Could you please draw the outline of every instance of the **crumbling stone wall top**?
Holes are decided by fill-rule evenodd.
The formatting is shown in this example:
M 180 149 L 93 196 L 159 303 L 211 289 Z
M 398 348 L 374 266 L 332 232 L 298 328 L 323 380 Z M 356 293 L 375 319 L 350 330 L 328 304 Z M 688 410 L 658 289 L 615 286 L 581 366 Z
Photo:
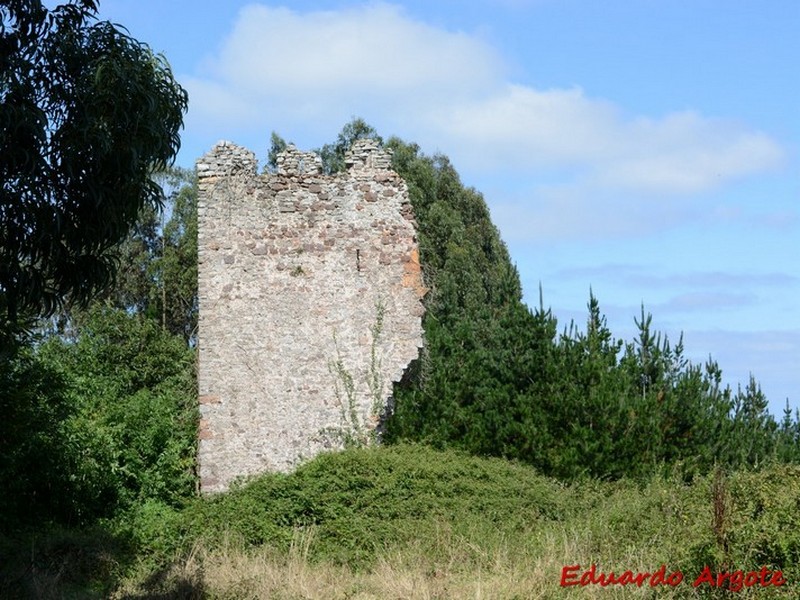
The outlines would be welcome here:
M 381 148 L 376 140 L 370 139 L 359 139 L 353 145 L 350 150 L 346 153 L 345 160 L 346 169 L 353 171 L 385 171 L 392 169 L 391 163 L 392 157 L 390 150 Z
M 277 164 L 277 171 L 279 175 L 317 175 L 322 173 L 322 160 L 315 152 L 303 152 L 299 150 L 291 143 L 284 151 L 279 154 L 276 160 Z
M 230 141 L 220 141 L 207 153 L 197 161 L 198 177 L 218 177 L 241 171 L 256 174 L 258 166 L 257 158 L 253 152 Z M 392 150 L 382 148 L 375 139 L 358 139 L 345 154 L 345 165 L 348 172 L 392 171 Z M 292 143 L 276 157 L 277 175 L 288 176 L 309 176 L 322 174 L 322 161 L 318 154 L 312 151 L 305 152 L 300 150 Z
M 228 141 L 220 141 L 196 163 L 198 178 L 226 176 L 236 172 L 248 173 L 254 176 L 257 172 L 258 162 L 255 155 L 252 151 Z

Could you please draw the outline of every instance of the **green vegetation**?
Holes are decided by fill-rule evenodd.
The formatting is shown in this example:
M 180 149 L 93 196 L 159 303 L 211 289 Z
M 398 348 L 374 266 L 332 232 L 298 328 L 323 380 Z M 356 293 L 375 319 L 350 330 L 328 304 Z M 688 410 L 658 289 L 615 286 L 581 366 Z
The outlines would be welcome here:
M 402 386 L 395 388 L 396 411 L 387 422 L 386 447 L 362 447 L 319 457 L 289 475 L 265 475 L 215 498 L 195 498 L 197 265 L 196 182 L 193 173 L 171 170 L 160 174 L 158 200 L 167 210 L 143 209 L 125 240 L 106 251 L 117 258 L 116 285 L 92 291 L 93 304 L 62 289 L 58 310 L 26 334 L 22 318 L 5 327 L 0 362 L 0 472 L 7 491 L 0 500 L 0 597 L 159 598 L 209 597 L 344 598 L 506 598 L 597 597 L 607 589 L 558 587 L 563 566 L 596 564 L 602 571 L 653 571 L 663 564 L 693 579 L 704 569 L 782 569 L 791 586 L 741 591 L 743 597 L 794 597 L 800 576 L 800 418 L 788 411 L 776 423 L 754 378 L 736 392 L 722 385 L 722 369 L 711 359 L 702 367 L 685 360 L 682 339 L 675 343 L 653 330 L 652 318 L 642 307 L 636 340 L 617 340 L 608 328 L 598 300 L 590 293 L 585 329 L 572 324 L 561 328 L 542 300 L 533 311 L 523 304 L 518 274 L 478 192 L 464 187 L 446 156 L 425 156 L 416 145 L 393 138 L 384 143 L 393 150 L 395 167 L 407 181 L 419 228 L 421 260 L 426 286 L 426 349 Z M 357 138 L 377 135 L 365 122 L 355 119 L 321 153 L 326 173 L 341 168 L 345 149 Z M 673 589 L 617 589 L 615 597 L 715 597 L 715 592 L 685 583 Z M 373 335 L 372 370 L 381 368 L 374 341 L 381 335 L 382 315 L 379 309 Z M 343 408 L 347 409 L 347 372 L 341 372 Z M 286 142 L 273 134 L 271 159 Z M 372 439 L 364 429 L 350 428 L 353 439 Z
M 0 5 L 0 43 L 3 49 L 0 65 L 0 174 L 3 184 L 0 193 L 0 343 L 8 345 L 16 332 L 27 329 L 35 317 L 52 315 L 67 299 L 84 305 L 113 280 L 115 267 L 111 249 L 125 238 L 142 208 L 159 206 L 161 190 L 150 175 L 169 166 L 181 143 L 178 135 L 187 105 L 187 94 L 175 81 L 164 59 L 111 23 L 96 21 L 97 0 L 72 0 L 49 10 L 41 0 L 11 0 Z
M 267 549 L 274 557 L 291 555 L 301 547 L 303 563 L 313 572 L 319 567 L 346 567 L 352 588 L 340 590 L 341 598 L 371 591 L 360 587 L 359 577 L 384 569 L 395 577 L 409 572 L 420 579 L 423 589 L 408 592 L 410 597 L 423 597 L 424 586 L 440 586 L 442 597 L 457 597 L 446 592 L 448 585 L 472 587 L 483 578 L 500 582 L 509 592 L 491 597 L 556 597 L 563 565 L 595 563 L 605 571 L 655 571 L 662 563 L 693 580 L 706 565 L 714 569 L 783 569 L 786 579 L 796 584 L 800 575 L 800 516 L 795 509 L 800 498 L 800 468 L 775 466 L 760 473 L 698 478 L 691 483 L 655 476 L 644 482 L 603 483 L 586 479 L 569 485 L 541 476 L 528 466 L 497 459 L 481 459 L 454 451 L 440 452 L 427 447 L 402 445 L 383 448 L 356 449 L 317 458 L 290 475 L 267 475 L 222 496 L 199 501 L 169 520 L 169 528 L 151 527 L 159 536 L 141 544 L 170 551 L 148 557 L 153 565 L 172 552 L 182 566 L 198 543 L 210 559 L 221 552 L 248 556 Z M 714 528 L 715 484 L 725 495 L 722 521 Z M 796 589 L 789 585 L 772 593 L 757 589 L 759 597 L 793 597 Z M 258 581 L 241 581 L 226 591 L 257 589 Z M 371 597 L 386 597 L 385 590 L 397 582 L 387 580 Z M 689 596 L 690 583 L 678 588 L 676 598 Z M 194 581 L 207 585 L 198 566 Z M 590 597 L 584 589 L 574 597 Z
M 41 344 L 35 355 L 29 350 L 5 365 L 0 377 L 5 385 L 1 404 L 5 417 L 0 428 L 1 473 L 8 490 L 0 499 L 0 525 L 6 528 L 47 520 L 79 524 L 115 514 L 134 504 L 154 498 L 177 507 L 192 495 L 195 487 L 193 473 L 196 426 L 196 386 L 194 382 L 193 353 L 180 338 L 165 333 L 151 320 L 98 305 L 86 315 L 79 339 L 72 341 L 54 337 Z
M 141 213 L 130 234 L 117 249 L 118 267 L 116 284 L 102 292 L 98 298 L 115 306 L 155 320 L 164 330 L 179 336 L 192 345 L 196 342 L 198 313 L 197 290 L 197 192 L 194 172 L 172 167 L 156 176 L 162 190 L 161 204 L 164 210 L 158 211 L 150 207 Z M 164 220 L 165 211 L 169 209 L 170 219 Z
M 155 213 L 147 210 L 118 251 L 122 268 L 116 287 L 106 290 L 88 309 L 73 305 L 50 321 L 42 322 L 38 335 L 21 340 L 11 354 L 0 362 L 0 407 L 6 417 L 0 423 L 0 472 L 10 491 L 0 499 L 0 524 L 4 529 L 45 521 L 80 525 L 119 513 L 136 503 L 156 499 L 176 507 L 192 496 L 195 488 L 194 471 L 197 418 L 193 339 L 196 320 L 196 184 L 180 172 L 183 183 L 167 200 L 173 208 L 171 218 L 161 230 L 155 227 Z
M 224 495 L 194 500 L 181 511 L 148 501 L 112 525 L 113 535 L 55 532 L 37 544 L 34 570 L 24 573 L 27 556 L 4 554 L 4 582 L 34 586 L 46 580 L 68 589 L 78 575 L 95 576 L 96 597 L 111 593 L 116 576 L 122 579 L 115 598 L 253 597 L 304 598 L 474 598 L 481 594 L 495 598 L 593 598 L 609 592 L 597 586 L 560 588 L 563 567 L 578 564 L 585 570 L 594 563 L 601 572 L 655 572 L 661 565 L 684 574 L 684 584 L 656 589 L 616 586 L 616 597 L 658 598 L 723 597 L 706 586 L 696 590 L 690 585 L 707 565 L 713 570 L 781 570 L 789 583 L 777 588 L 743 590 L 743 597 L 795 598 L 800 562 L 800 468 L 779 465 L 758 472 L 699 477 L 689 483 L 656 475 L 643 482 L 580 480 L 568 485 L 538 474 L 531 467 L 499 459 L 486 459 L 414 445 L 356 449 L 321 456 L 289 475 L 264 475 Z M 96 576 L 86 564 L 106 565 Z
M 346 369 L 342 360 L 338 341 L 334 335 L 337 356 L 335 361 L 331 359 L 327 368 L 333 377 L 335 400 L 340 410 L 340 425 L 324 429 L 319 433 L 325 438 L 334 442 L 337 446 L 346 448 L 363 447 L 379 441 L 380 434 L 379 425 L 384 412 L 385 394 L 382 378 L 381 360 L 378 350 L 378 345 L 384 326 L 385 306 L 380 300 L 375 307 L 375 320 L 370 329 L 371 338 L 370 351 L 370 363 L 367 376 L 367 381 L 371 401 L 369 414 L 365 415 L 360 414 L 356 404 L 355 383 L 351 372 Z
M 394 151 L 394 167 L 406 179 L 418 224 L 422 267 L 429 292 L 423 324 L 426 338 L 425 354 L 406 384 L 395 391 L 397 411 L 388 426 L 390 440 L 412 440 L 523 461 L 550 475 L 567 479 L 587 475 L 604 478 L 648 476 L 657 470 L 670 473 L 677 467 L 684 477 L 707 473 L 717 463 L 729 468 L 752 467 L 776 460 L 796 463 L 800 458 L 800 419 L 787 412 L 779 427 L 767 410 L 767 401 L 754 379 L 735 392 L 721 385 L 722 369 L 711 359 L 703 366 L 693 365 L 684 357 L 682 338 L 675 344 L 652 329 L 652 318 L 643 308 L 637 321 L 638 338 L 629 342 L 613 338 L 596 298 L 590 294 L 586 326 L 583 330 L 571 323 L 559 334 L 556 320 L 541 298 L 535 311 L 522 304 L 519 276 L 478 192 L 463 186 L 447 157 L 422 155 L 418 147 L 393 138 L 385 144 Z M 363 124 L 349 131 L 365 131 Z

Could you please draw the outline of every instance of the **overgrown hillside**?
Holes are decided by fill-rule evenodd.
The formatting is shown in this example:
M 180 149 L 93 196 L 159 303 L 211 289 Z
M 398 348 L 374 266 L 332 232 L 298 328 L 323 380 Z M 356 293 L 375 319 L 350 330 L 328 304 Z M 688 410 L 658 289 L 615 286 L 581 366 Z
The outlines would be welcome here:
M 532 309 L 522 304 L 519 278 L 480 193 L 464 186 L 446 156 L 425 156 L 417 146 L 390 138 L 396 169 L 407 180 L 418 223 L 422 265 L 427 286 L 424 353 L 395 394 L 395 411 L 388 423 L 387 446 L 318 457 L 291 475 L 267 475 L 211 500 L 195 498 L 196 389 L 195 385 L 196 265 L 196 181 L 189 173 L 173 173 L 163 200 L 171 206 L 171 219 L 161 226 L 156 212 L 148 211 L 120 247 L 117 283 L 90 307 L 70 306 L 0 349 L 0 472 L 7 489 L 0 503 L 0 591 L 4 597 L 107 597 L 123 582 L 118 598 L 220 597 L 505 598 L 594 597 L 604 591 L 595 587 L 562 589 L 558 584 L 563 566 L 596 564 L 604 570 L 652 571 L 664 563 L 695 578 L 702 568 L 783 569 L 792 586 L 744 591 L 762 597 L 794 597 L 799 574 L 800 423 L 790 412 L 776 423 L 755 380 L 735 391 L 723 387 L 718 364 L 692 365 L 683 357 L 683 341 L 672 342 L 654 330 L 651 316 L 641 309 L 636 340 L 617 340 L 607 326 L 597 299 L 590 295 L 585 326 L 559 325 L 543 303 Z M 326 170 L 335 171 L 352 140 L 376 132 L 357 119 L 346 126 L 336 142 L 320 149 Z M 617 589 L 621 597 L 694 597 L 699 591 L 685 583 L 673 589 Z M 284 141 L 274 135 L 272 157 Z
M 692 587 L 707 567 L 714 572 L 781 570 L 786 585 L 744 588 L 738 598 L 795 598 L 800 574 L 800 470 L 796 467 L 772 467 L 758 474 L 712 475 L 687 484 L 679 479 L 655 476 L 644 482 L 586 480 L 567 485 L 540 475 L 529 466 L 414 445 L 392 447 L 357 449 L 318 457 L 290 475 L 266 475 L 226 494 L 196 500 L 180 511 L 148 502 L 112 526 L 113 539 L 74 534 L 37 543 L 32 571 L 23 570 L 28 557 L 6 553 L 3 563 L 4 596 L 15 586 L 49 582 L 56 590 L 85 589 L 93 577 L 96 592 L 82 597 L 151 598 L 478 598 L 673 598 L 730 597 L 706 582 Z M 597 573 L 656 573 L 664 564 L 666 574 L 681 572 L 684 580 L 674 585 L 560 586 L 565 566 L 578 576 L 594 564 Z M 115 575 L 124 580 L 112 595 Z M 122 551 L 124 539 L 135 555 Z

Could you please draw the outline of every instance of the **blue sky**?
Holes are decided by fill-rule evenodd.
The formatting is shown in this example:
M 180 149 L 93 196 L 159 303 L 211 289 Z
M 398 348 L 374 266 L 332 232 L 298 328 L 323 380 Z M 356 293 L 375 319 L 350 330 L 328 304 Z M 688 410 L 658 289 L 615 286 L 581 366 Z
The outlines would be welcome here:
M 132 35 L 166 56 L 191 98 L 178 164 L 190 166 L 220 138 L 246 145 L 265 160 L 271 130 L 307 149 L 327 144 L 353 115 L 363 117 L 385 137 L 394 135 L 450 157 L 465 182 L 482 192 L 520 273 L 528 302 L 538 302 L 538 283 L 562 325 L 584 322 L 591 287 L 616 336 L 631 340 L 641 304 L 653 315 L 653 325 L 676 341 L 682 331 L 687 356 L 698 363 L 713 355 L 730 385 L 746 384 L 751 371 L 768 396 L 773 414 L 779 415 L 788 397 L 791 407 L 800 407 L 800 140 L 798 64 L 800 57 L 800 3 L 793 0 L 506 0 L 385 2 L 256 2 L 193 0 L 101 0 L 100 17 L 125 25 Z

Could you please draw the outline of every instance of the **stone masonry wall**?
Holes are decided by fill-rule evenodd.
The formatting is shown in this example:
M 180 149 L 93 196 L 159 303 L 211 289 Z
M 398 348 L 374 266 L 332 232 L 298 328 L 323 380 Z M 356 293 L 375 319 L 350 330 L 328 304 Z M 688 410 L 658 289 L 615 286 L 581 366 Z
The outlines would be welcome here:
M 408 364 L 417 358 L 422 343 L 423 287 L 413 217 L 406 184 L 391 168 L 391 156 L 371 140 L 358 140 L 346 157 L 347 171 L 333 176 L 322 175 L 320 158 L 290 146 L 277 158 L 278 173 L 259 175 L 254 153 L 228 142 L 221 142 L 197 162 L 199 181 L 199 389 L 200 399 L 199 462 L 202 492 L 226 490 L 234 478 L 268 471 L 286 471 L 327 448 L 340 446 L 344 435 L 375 428 L 390 399 L 392 383 L 400 380 Z M 347 393 L 347 379 L 352 378 L 352 393 Z

